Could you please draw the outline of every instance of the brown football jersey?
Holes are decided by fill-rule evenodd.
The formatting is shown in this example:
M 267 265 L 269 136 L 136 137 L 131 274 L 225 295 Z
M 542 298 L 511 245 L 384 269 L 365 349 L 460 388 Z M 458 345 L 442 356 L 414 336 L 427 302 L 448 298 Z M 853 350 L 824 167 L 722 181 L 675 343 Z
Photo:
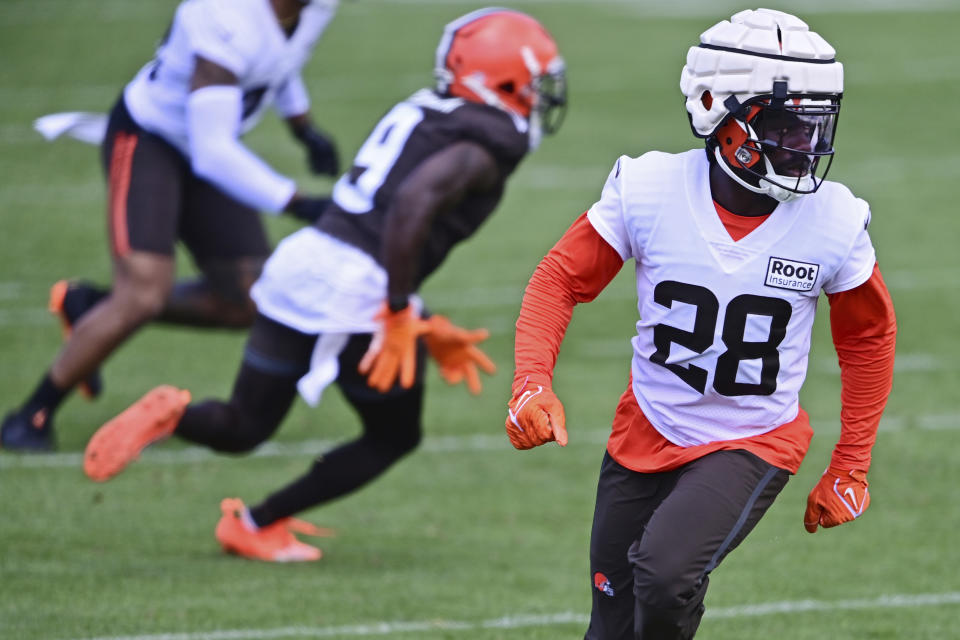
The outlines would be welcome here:
M 433 221 L 421 257 L 417 285 L 440 265 L 453 246 L 473 234 L 493 211 L 501 199 L 506 181 L 529 149 L 526 122 L 494 107 L 455 98 L 443 98 L 429 90 L 421 90 L 408 99 L 394 106 L 379 122 L 358 152 L 351 168 L 336 184 L 333 195 L 334 203 L 316 223 L 319 229 L 359 248 L 380 262 L 386 212 L 394 195 L 407 176 L 432 154 L 460 141 L 473 141 L 487 149 L 498 163 L 499 175 L 495 185 L 486 192 L 469 194 L 452 208 L 439 214 Z

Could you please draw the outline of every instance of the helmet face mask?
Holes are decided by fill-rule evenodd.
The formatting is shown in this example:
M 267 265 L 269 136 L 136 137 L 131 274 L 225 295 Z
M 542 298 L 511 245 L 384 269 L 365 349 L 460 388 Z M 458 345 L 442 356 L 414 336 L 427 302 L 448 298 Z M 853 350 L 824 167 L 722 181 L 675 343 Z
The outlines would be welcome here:
M 797 17 L 776 10 L 760 9 L 739 12 L 728 21 L 721 21 L 700 35 L 700 44 L 689 49 L 680 84 L 693 133 L 706 141 L 708 151 L 727 175 L 744 188 L 784 202 L 818 190 L 832 162 L 837 119 L 843 91 L 843 65 L 835 60 L 835 49 Z
M 736 181 L 745 180 L 750 187 L 761 187 L 777 200 L 786 201 L 817 191 L 829 171 L 834 155 L 833 143 L 840 106 L 838 96 L 788 96 L 781 106 L 774 106 L 778 101 L 771 96 L 759 96 L 744 104 L 741 112 L 746 114 L 744 121 L 732 115 L 708 140 L 708 147 L 715 147 L 715 157 L 724 167 L 732 170 Z
M 536 147 L 542 133 L 553 134 L 562 122 L 566 99 L 565 65 L 552 37 L 539 22 L 527 14 L 502 8 L 488 8 L 472 12 L 448 24 L 437 49 L 435 73 L 438 93 L 490 105 L 508 112 L 523 129 L 529 131 L 531 147 Z
M 532 87 L 536 95 L 533 110 L 539 117 L 544 133 L 551 135 L 558 130 L 565 117 L 567 105 L 565 69 L 561 58 L 556 58 L 557 63 L 553 69 L 548 68 L 544 73 L 534 78 L 532 82 Z

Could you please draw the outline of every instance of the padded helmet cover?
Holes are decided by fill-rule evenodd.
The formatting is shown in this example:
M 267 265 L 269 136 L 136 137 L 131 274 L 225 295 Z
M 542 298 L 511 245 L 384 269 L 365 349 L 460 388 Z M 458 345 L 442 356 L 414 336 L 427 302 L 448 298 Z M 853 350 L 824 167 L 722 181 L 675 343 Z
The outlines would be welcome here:
M 700 44 L 689 49 L 680 80 L 680 87 L 686 99 L 686 106 L 694 134 L 702 138 L 710 137 L 732 114 L 725 103 L 732 94 L 741 105 L 760 96 L 772 95 L 774 81 L 786 81 L 789 95 L 841 95 L 843 90 L 843 65 L 835 60 L 835 49 L 800 19 L 784 12 L 766 9 L 742 11 L 710 28 L 700 36 Z

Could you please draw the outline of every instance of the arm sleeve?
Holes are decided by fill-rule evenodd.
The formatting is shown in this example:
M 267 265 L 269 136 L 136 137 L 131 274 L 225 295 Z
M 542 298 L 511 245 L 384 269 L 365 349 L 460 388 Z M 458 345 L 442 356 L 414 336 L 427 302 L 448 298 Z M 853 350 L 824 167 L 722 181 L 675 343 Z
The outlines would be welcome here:
M 310 100 L 306 87 L 300 74 L 294 74 L 285 81 L 278 89 L 274 102 L 274 108 L 281 117 L 286 118 L 306 114 L 310 106 Z
M 240 128 L 242 96 L 240 88 L 236 86 L 215 85 L 200 88 L 189 95 L 187 106 L 189 146 L 192 168 L 196 174 L 208 180 L 232 197 L 252 207 L 274 213 L 280 212 L 297 190 L 294 181 L 277 173 L 239 141 L 238 132 Z
M 570 321 L 575 304 L 593 300 L 617 274 L 624 262 L 619 254 L 593 227 L 584 213 L 574 223 L 538 265 L 526 288 L 516 326 L 514 388 L 525 379 L 550 386 L 560 346 Z
M 870 278 L 858 287 L 838 293 L 828 294 L 832 335 L 838 356 L 841 372 L 841 431 L 840 438 L 832 454 L 831 465 L 842 469 L 868 471 L 879 422 L 892 386 L 895 345 L 897 328 L 892 300 L 876 264 Z

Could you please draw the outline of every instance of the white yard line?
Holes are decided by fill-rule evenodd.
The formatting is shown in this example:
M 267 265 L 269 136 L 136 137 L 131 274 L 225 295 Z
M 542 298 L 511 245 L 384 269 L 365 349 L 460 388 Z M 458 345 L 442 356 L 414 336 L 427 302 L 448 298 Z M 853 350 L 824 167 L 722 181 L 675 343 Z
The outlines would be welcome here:
M 895 594 L 879 596 L 874 598 L 855 599 L 831 601 L 809 600 L 776 602 L 708 609 L 705 617 L 714 618 L 730 618 L 764 616 L 773 614 L 807 612 L 825 612 L 830 611 L 899 608 L 913 608 L 923 606 L 931 606 L 960 604 L 960 591 L 928 594 Z
M 426 453 L 505 451 L 511 450 L 506 435 L 498 433 L 457 436 L 427 437 L 419 450 Z M 32 455 L 14 455 L 0 452 L 0 471 L 13 468 L 82 468 L 82 453 L 56 453 Z M 297 442 L 267 442 L 246 457 L 280 458 L 316 456 L 327 451 L 338 443 L 332 440 L 313 439 Z M 136 465 L 174 465 L 226 458 L 208 449 L 199 447 L 189 447 L 181 449 L 145 451 Z M 578 445 L 590 444 L 601 445 L 606 442 L 609 431 L 591 430 L 578 433 L 571 444 Z
M 37 308 L 10 309 L 6 309 L 0 308 L 0 327 L 10 326 L 21 327 L 44 326 L 57 327 L 56 319 L 44 308 Z M 0 296 L 0 300 L 4 299 Z
M 956 362 L 945 356 L 940 356 L 932 354 L 914 353 L 897 354 L 894 367 L 894 371 L 901 374 L 910 373 L 931 373 L 941 371 L 954 371 L 958 368 Z M 811 357 L 808 373 L 840 375 L 840 371 L 837 356 Z
M 447 308 L 465 309 L 505 307 L 519 308 L 525 282 L 514 285 L 472 287 L 467 290 L 442 290 L 430 291 L 425 294 L 432 308 L 439 310 Z M 39 324 L 56 324 L 44 308 L 18 306 L 17 302 L 31 298 L 45 298 L 45 295 L 33 295 L 38 287 L 46 292 L 51 283 L 27 281 L 0 281 L 0 326 L 31 326 Z M 951 265 L 938 268 L 930 267 L 886 271 L 884 277 L 890 289 L 919 292 L 947 290 L 954 289 L 960 280 L 960 269 Z M 611 287 L 601 294 L 600 300 L 635 301 L 636 293 L 628 287 Z M 910 363 L 910 370 L 923 370 L 929 365 L 934 368 L 943 368 L 938 364 L 939 356 L 915 354 L 916 359 Z M 82 190 L 63 190 L 62 195 L 76 198 L 84 196 Z M 600 352 L 605 354 L 611 349 L 604 343 Z M 626 341 L 616 343 L 617 353 Z M 0 200 L 4 190 L 0 187 Z
M 82 640 L 269 640 L 285 638 L 319 638 L 348 636 L 365 637 L 436 631 L 472 631 L 488 629 L 512 630 L 535 627 L 588 624 L 589 616 L 581 613 L 565 612 L 545 615 L 517 615 L 472 622 L 445 620 L 380 622 L 339 626 L 301 626 L 266 629 L 237 629 L 213 631 L 113 636 L 102 636 Z M 832 601 L 808 600 L 773 602 L 707 609 L 705 616 L 709 619 L 727 619 L 802 613 L 955 605 L 960 604 L 960 591 L 924 594 L 893 594 L 870 598 Z
M 24 283 L 19 281 L 0 281 L 0 300 L 19 300 L 23 295 Z
M 426 437 L 420 451 L 424 453 L 476 453 L 492 451 L 510 452 L 510 446 L 505 435 L 498 433 Z M 82 467 L 82 453 L 76 452 L 16 455 L 0 451 L 0 472 L 14 469 L 37 468 L 70 468 L 78 470 Z M 908 430 L 933 431 L 960 430 L 960 413 L 934 414 L 914 415 L 907 419 L 896 416 L 884 416 L 879 427 L 882 432 L 898 432 Z M 186 448 L 168 449 L 161 447 L 144 451 L 136 466 L 153 465 L 174 465 L 230 459 L 206 448 L 190 446 Z M 267 442 L 246 457 L 255 458 L 288 458 L 317 456 L 337 445 L 337 441 L 322 439 L 310 439 L 297 442 Z M 571 431 L 570 446 L 603 446 L 609 435 L 609 428 L 576 429 Z M 817 431 L 839 432 L 839 422 L 814 420 Z

